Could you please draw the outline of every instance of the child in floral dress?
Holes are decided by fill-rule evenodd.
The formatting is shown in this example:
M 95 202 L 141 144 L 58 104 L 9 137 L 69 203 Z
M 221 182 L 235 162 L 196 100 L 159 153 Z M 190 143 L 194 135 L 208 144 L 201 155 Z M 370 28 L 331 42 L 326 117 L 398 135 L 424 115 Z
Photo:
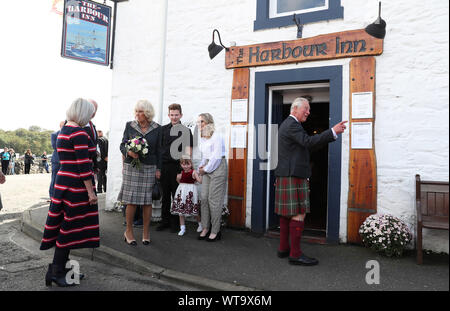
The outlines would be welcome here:
M 196 216 L 199 226 L 196 232 L 201 232 L 202 230 L 199 214 L 200 206 L 200 200 L 195 182 L 201 183 L 201 176 L 193 169 L 193 165 L 191 159 L 183 158 L 179 161 L 183 170 L 181 173 L 177 175 L 177 181 L 179 185 L 176 191 L 172 204 L 171 213 L 179 215 L 180 219 L 180 230 L 178 234 L 179 236 L 183 236 L 186 232 L 185 221 L 185 216 Z

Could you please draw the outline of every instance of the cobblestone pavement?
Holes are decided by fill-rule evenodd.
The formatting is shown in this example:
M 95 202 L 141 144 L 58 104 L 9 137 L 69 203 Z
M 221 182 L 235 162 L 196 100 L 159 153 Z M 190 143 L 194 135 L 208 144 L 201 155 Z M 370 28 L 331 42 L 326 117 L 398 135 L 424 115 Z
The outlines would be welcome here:
M 0 291 L 71 291 L 75 290 L 86 291 L 168 291 L 187 290 L 191 291 L 195 289 L 182 286 L 178 284 L 173 284 L 154 278 L 129 271 L 125 269 L 112 266 L 71 255 L 70 258 L 79 262 L 80 266 L 80 271 L 86 275 L 85 279 L 81 280 L 81 284 L 74 287 L 66 288 L 60 288 L 55 285 L 46 288 L 44 280 L 48 265 L 52 260 L 53 250 L 43 251 L 39 251 L 39 243 L 31 239 L 20 231 L 20 220 L 6 220 L 0 223 Z
M 21 232 L 20 219 L 23 211 L 31 207 L 40 208 L 48 204 L 48 189 L 50 182 L 50 174 L 31 174 L 29 175 L 8 175 L 4 184 L 0 185 L 0 191 L 2 195 L 3 208 L 0 212 L 0 291 L 45 291 L 50 290 L 115 291 L 119 290 L 132 291 L 162 291 L 185 290 L 196 290 L 176 284 L 170 284 L 161 280 L 129 271 L 125 269 L 77 257 L 71 255 L 71 259 L 78 260 L 81 272 L 86 274 L 86 278 L 82 280 L 80 285 L 71 288 L 45 287 L 44 277 L 53 256 L 53 250 L 39 251 L 39 243 L 33 240 Z

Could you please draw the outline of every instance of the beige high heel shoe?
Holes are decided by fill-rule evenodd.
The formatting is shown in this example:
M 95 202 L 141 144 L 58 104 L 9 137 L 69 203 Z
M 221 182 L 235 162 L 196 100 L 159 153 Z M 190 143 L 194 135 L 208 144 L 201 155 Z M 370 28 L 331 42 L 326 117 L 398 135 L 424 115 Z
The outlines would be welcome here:
M 136 246 L 137 244 L 136 240 L 128 240 L 127 236 L 126 238 L 126 233 L 124 233 L 124 240 L 127 244 L 132 246 Z

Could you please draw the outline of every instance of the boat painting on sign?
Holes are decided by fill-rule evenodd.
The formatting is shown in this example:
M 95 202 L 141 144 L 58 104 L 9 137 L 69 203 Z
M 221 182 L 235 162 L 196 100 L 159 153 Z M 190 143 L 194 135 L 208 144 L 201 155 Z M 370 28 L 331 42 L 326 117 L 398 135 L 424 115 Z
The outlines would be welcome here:
M 70 17 L 67 22 L 67 35 L 65 49 L 66 55 L 101 63 L 106 63 L 106 49 L 104 48 L 106 44 L 107 27 L 100 25 L 98 25 L 83 21 L 78 21 L 78 24 L 72 23 Z
M 62 56 L 68 58 L 107 66 L 109 62 L 110 17 L 111 13 L 110 7 L 88 1 L 66 0 L 64 10 L 64 23 L 62 47 Z

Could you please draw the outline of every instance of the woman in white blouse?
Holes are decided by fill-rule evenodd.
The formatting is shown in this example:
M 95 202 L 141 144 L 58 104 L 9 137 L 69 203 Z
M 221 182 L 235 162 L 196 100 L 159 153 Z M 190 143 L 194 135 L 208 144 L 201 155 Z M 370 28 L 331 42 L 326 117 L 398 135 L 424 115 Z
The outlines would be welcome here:
M 213 117 L 208 113 L 203 113 L 199 115 L 197 123 L 199 127 L 201 135 L 200 143 L 201 161 L 199 168 L 199 174 L 203 176 L 201 191 L 201 222 L 203 229 L 198 238 L 200 240 L 205 240 L 211 242 L 220 240 L 221 236 L 220 228 L 221 224 L 221 218 L 227 179 L 227 163 L 225 157 L 225 145 L 223 139 L 219 134 L 215 132 Z

